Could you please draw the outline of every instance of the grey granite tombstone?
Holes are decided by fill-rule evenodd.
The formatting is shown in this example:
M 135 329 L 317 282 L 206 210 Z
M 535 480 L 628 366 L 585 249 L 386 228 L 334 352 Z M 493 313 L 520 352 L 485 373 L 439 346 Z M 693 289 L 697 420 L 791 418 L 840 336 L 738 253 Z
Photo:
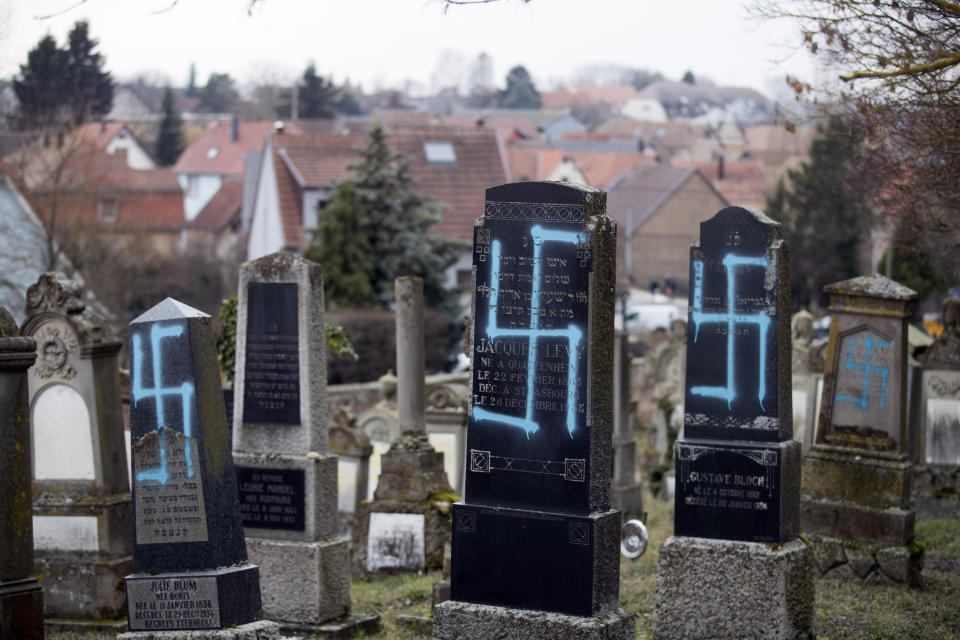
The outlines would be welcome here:
M 451 599 L 434 607 L 434 638 L 446 640 L 458 638 L 545 638 L 633 639 L 636 619 L 618 609 L 620 514 L 610 507 L 612 457 L 614 310 L 616 225 L 606 214 L 606 193 L 561 183 L 524 182 L 488 188 L 484 215 L 474 227 L 474 289 L 472 331 L 473 394 L 468 422 L 468 467 L 464 502 L 454 505 L 451 586 Z
M 260 568 L 265 617 L 279 622 L 284 629 L 312 630 L 329 621 L 350 614 L 350 580 L 348 542 L 338 539 L 337 456 L 330 453 L 327 417 L 323 279 L 320 265 L 290 253 L 280 252 L 241 265 L 239 281 L 233 450 L 248 554 Z
M 917 435 L 919 452 L 913 485 L 913 501 L 919 514 L 934 516 L 960 516 L 960 475 L 954 471 L 960 466 L 960 298 L 949 298 L 943 302 L 944 329 L 941 335 L 921 357 L 922 373 L 922 388 L 916 421 L 921 427 Z
M 134 516 L 134 573 L 125 578 L 130 633 L 119 635 L 120 640 L 147 640 L 184 637 L 189 629 L 191 638 L 254 638 L 270 640 L 280 637 L 277 624 L 262 620 L 259 569 L 248 562 L 237 491 L 237 481 L 229 447 L 229 435 L 210 316 L 168 298 L 130 323 L 131 397 L 131 424 Z
M 912 465 L 908 454 L 910 437 L 907 415 L 907 323 L 917 293 L 880 275 L 871 275 L 831 284 L 823 288 L 830 296 L 831 325 L 826 357 L 823 391 L 815 440 L 804 461 L 801 514 L 801 529 L 817 545 L 818 567 L 822 575 L 857 579 L 867 582 L 903 582 L 919 587 L 923 548 L 913 544 L 915 514 L 910 508 Z
M 615 337 L 613 369 L 614 373 L 613 389 L 614 399 L 613 467 L 613 480 L 611 490 L 611 505 L 620 512 L 624 520 L 638 516 L 643 513 L 643 503 L 642 486 L 637 480 L 637 450 L 633 427 L 634 407 L 631 398 L 631 369 L 627 334 L 620 332 Z
M 432 448 L 425 430 L 425 355 L 423 312 L 423 282 L 417 277 L 400 277 L 395 280 L 396 299 L 397 361 L 398 365 L 396 413 L 400 433 L 380 459 L 381 470 L 372 501 L 362 504 L 358 512 L 354 534 L 354 570 L 361 575 L 379 572 L 416 571 L 441 567 L 444 543 L 449 539 L 449 497 L 452 492 L 444 467 L 444 454 Z
M 36 361 L 36 342 L 32 338 L 20 337 L 16 324 L 7 310 L 0 306 L 0 638 L 27 640 L 42 640 L 44 636 L 43 615 L 43 591 L 34 573 L 32 527 L 31 449 L 27 369 Z
M 125 610 L 121 580 L 132 570 L 131 501 L 122 415 L 118 356 L 123 343 L 112 335 L 105 320 L 85 305 L 79 284 L 58 273 L 45 273 L 27 291 L 26 318 L 20 332 L 37 340 L 38 357 L 29 374 L 34 483 L 33 528 L 36 573 L 44 576 L 44 607 L 48 622 L 63 625 L 71 621 L 84 621 L 80 626 L 120 626 Z
M 756 209 L 729 206 L 701 224 L 700 239 L 690 252 L 690 292 L 685 389 L 684 437 L 675 443 L 676 484 L 674 534 L 660 548 L 654 616 L 654 639 L 752 638 L 787 639 L 814 637 L 814 580 L 812 552 L 798 536 L 800 444 L 792 440 L 789 256 L 778 224 Z

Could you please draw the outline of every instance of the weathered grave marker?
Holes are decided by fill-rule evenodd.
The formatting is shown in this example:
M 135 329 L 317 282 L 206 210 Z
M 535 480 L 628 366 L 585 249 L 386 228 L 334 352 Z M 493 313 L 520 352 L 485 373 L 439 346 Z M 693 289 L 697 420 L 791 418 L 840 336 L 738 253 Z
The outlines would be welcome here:
M 210 316 L 168 298 L 130 323 L 131 402 L 134 520 L 134 573 L 126 577 L 129 632 L 118 637 L 122 640 L 152 638 L 155 631 L 182 630 L 222 630 L 215 637 L 244 637 L 250 633 L 259 633 L 258 638 L 277 638 L 280 632 L 274 623 L 261 620 L 261 603 L 258 568 L 248 562 L 237 494 L 236 476 L 228 445 L 228 432 Z
M 117 626 L 124 613 L 123 592 L 116 587 L 132 569 L 131 502 L 121 407 L 118 356 L 123 343 L 111 334 L 106 322 L 85 305 L 79 284 L 58 273 L 44 273 L 27 292 L 26 318 L 20 332 L 36 339 L 39 358 L 29 372 L 34 472 L 34 512 L 33 527 L 36 573 L 44 576 L 46 618 L 63 626 L 78 619 L 90 624 Z
M 637 480 L 637 455 L 633 424 L 634 404 L 631 400 L 631 369 L 627 334 L 622 332 L 616 335 L 615 339 L 613 368 L 614 372 L 613 391 L 614 395 L 613 476 L 611 499 L 612 507 L 620 511 L 624 520 L 643 514 L 642 486 Z
M 611 478 L 613 329 L 616 225 L 605 213 L 605 193 L 564 184 L 531 182 L 503 185 L 486 190 L 485 216 L 476 223 L 474 233 L 475 292 L 472 328 L 473 394 L 468 426 L 468 452 L 465 501 L 454 506 L 451 600 L 435 607 L 434 638 L 501 637 L 504 627 L 520 638 L 634 638 L 635 620 L 618 610 L 620 513 L 610 509 Z
M 280 623 L 284 629 L 316 629 L 324 623 L 347 615 L 350 610 L 349 558 L 347 541 L 338 539 L 337 481 L 338 457 L 329 453 L 326 389 L 326 367 L 322 271 L 320 265 L 282 251 L 242 265 L 239 279 L 236 380 L 233 448 L 247 548 L 251 560 L 260 567 L 265 616 Z M 362 620 L 350 619 L 354 626 Z
M 7 310 L 0 306 L 0 638 L 15 638 L 23 640 L 42 640 L 44 636 L 43 617 L 43 592 L 34 572 L 32 528 L 31 448 L 27 370 L 37 360 L 36 343 L 33 338 L 20 337 L 16 324 Z
M 805 533 L 816 534 L 815 544 L 832 551 L 817 557 L 837 556 L 842 560 L 819 563 L 821 574 L 873 581 L 892 581 L 919 586 L 922 549 L 912 544 L 915 514 L 910 508 L 912 465 L 908 455 L 911 439 L 907 418 L 907 324 L 917 293 L 880 275 L 857 277 L 826 286 L 832 315 L 821 404 L 815 440 L 804 461 L 801 527 Z
M 801 446 L 792 437 L 789 258 L 778 224 L 755 209 L 728 207 L 701 224 L 700 241 L 691 248 L 691 273 L 685 393 L 684 437 L 675 443 L 676 489 L 674 534 L 660 548 L 653 634 L 658 638 L 811 638 L 814 616 L 812 554 L 797 537 Z

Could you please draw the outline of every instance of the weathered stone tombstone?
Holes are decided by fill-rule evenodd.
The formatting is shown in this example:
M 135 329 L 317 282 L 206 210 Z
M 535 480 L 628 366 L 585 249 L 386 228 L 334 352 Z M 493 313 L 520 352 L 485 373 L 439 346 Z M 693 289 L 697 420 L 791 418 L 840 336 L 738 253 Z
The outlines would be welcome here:
M 800 446 L 792 437 L 789 311 L 790 307 L 789 258 L 778 224 L 756 209 L 728 207 L 701 224 L 700 241 L 691 248 L 689 313 L 685 394 L 684 436 L 675 445 L 676 487 L 674 535 L 660 547 L 654 617 L 654 638 L 812 638 L 814 621 L 814 576 L 811 550 L 798 537 Z
M 342 522 L 345 517 L 351 520 L 358 509 L 361 502 L 366 499 L 369 474 L 369 461 L 373 448 L 365 434 L 357 427 L 355 416 L 348 410 L 342 409 L 330 418 L 329 438 L 331 451 L 338 456 L 338 509 Z
M 15 322 L 7 310 L 0 306 L 0 637 L 23 640 L 42 640 L 44 636 L 43 613 L 43 592 L 34 571 L 32 527 L 32 505 L 31 442 L 27 369 L 33 365 L 38 355 L 34 338 L 21 337 Z
M 465 500 L 454 505 L 451 600 L 435 606 L 434 638 L 634 638 L 636 620 L 618 609 L 620 514 L 610 508 L 613 415 L 612 370 L 616 225 L 605 213 L 605 193 L 561 183 L 527 182 L 487 188 L 484 218 L 477 221 L 474 231 L 475 292 L 472 327 L 473 391 L 468 430 L 468 465 Z
M 444 455 L 430 445 L 425 429 L 425 354 L 423 312 L 423 284 L 420 278 L 400 277 L 395 280 L 397 341 L 397 398 L 396 413 L 401 435 L 392 441 L 390 449 L 380 457 L 380 472 L 372 502 L 361 504 L 353 534 L 355 572 L 362 575 L 384 571 L 419 571 L 442 567 L 443 545 L 449 538 L 449 502 L 445 499 L 452 492 L 444 466 Z
M 874 582 L 896 582 L 919 586 L 923 549 L 913 543 L 915 513 L 910 509 L 912 465 L 908 455 L 910 438 L 907 418 L 907 322 L 917 293 L 880 275 L 858 277 L 826 286 L 832 317 L 825 367 L 823 391 L 815 440 L 804 461 L 800 528 L 815 542 L 818 569 L 822 575 Z
M 943 305 L 944 330 L 940 337 L 922 356 L 922 392 L 918 420 L 922 426 L 918 435 L 920 453 L 918 462 L 917 475 L 914 479 L 914 502 L 921 513 L 933 515 L 960 515 L 960 477 L 953 471 L 960 466 L 960 298 L 948 298 Z
M 44 577 L 44 611 L 49 623 L 70 627 L 71 621 L 83 621 L 82 626 L 122 627 L 124 603 L 121 581 L 132 570 L 131 501 L 121 406 L 118 355 L 123 343 L 111 334 L 105 321 L 85 306 L 79 284 L 53 272 L 42 275 L 28 290 L 25 320 L 20 333 L 35 338 L 39 357 L 29 373 L 34 484 L 33 523 L 35 571 Z
M 268 640 L 280 637 L 277 624 L 263 620 L 258 568 L 248 562 L 237 491 L 237 482 L 228 442 L 228 430 L 210 316 L 168 298 L 130 323 L 131 399 L 134 523 L 134 573 L 125 578 L 130 632 L 119 636 L 120 640 L 155 639 L 158 631 L 185 630 L 211 630 L 209 634 L 193 633 L 190 638 L 215 637 L 219 639 L 255 637 Z
M 642 484 L 637 481 L 637 457 L 636 442 L 634 438 L 634 404 L 631 399 L 631 369 L 627 337 L 626 333 L 618 333 L 615 338 L 613 370 L 614 374 L 613 391 L 614 395 L 613 466 L 613 478 L 611 490 L 611 503 L 613 508 L 619 511 L 624 520 L 641 515 L 643 511 Z
M 326 364 L 322 273 L 320 265 L 282 251 L 241 265 L 239 280 L 233 451 L 247 551 L 252 561 L 260 567 L 264 616 L 281 624 L 282 629 L 318 630 L 324 623 L 347 616 L 350 611 L 350 579 L 348 543 L 338 538 L 339 528 L 337 483 L 338 457 L 329 453 L 326 388 Z M 354 626 L 371 620 L 352 618 L 346 621 Z

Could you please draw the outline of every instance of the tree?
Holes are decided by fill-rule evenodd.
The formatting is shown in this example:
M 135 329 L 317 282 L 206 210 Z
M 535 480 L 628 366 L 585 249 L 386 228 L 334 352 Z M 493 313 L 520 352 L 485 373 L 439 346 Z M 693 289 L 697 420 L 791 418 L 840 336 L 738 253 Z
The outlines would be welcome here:
M 511 69 L 506 78 L 506 88 L 500 95 L 500 106 L 504 108 L 527 109 L 540 109 L 541 101 L 532 79 L 524 66 L 520 65 Z
M 27 63 L 20 66 L 19 79 L 14 79 L 13 87 L 19 103 L 19 126 L 24 129 L 50 126 L 59 120 L 59 113 L 63 104 L 62 88 L 66 83 L 66 69 L 65 54 L 57 45 L 54 39 L 48 35 L 41 39 L 38 43 L 28 54 Z
M 298 86 L 298 98 L 299 118 L 334 118 L 338 94 L 338 90 L 330 80 L 317 75 L 315 64 L 311 61 L 302 75 L 302 80 Z
M 470 107 L 483 108 L 492 106 L 495 96 L 493 74 L 493 62 L 491 56 L 482 51 L 470 65 L 468 77 L 468 91 L 467 102 Z
M 390 149 L 383 126 L 378 123 L 371 129 L 368 144 L 359 150 L 361 161 L 350 167 L 354 175 L 338 184 L 330 204 L 319 212 L 317 229 L 304 256 L 324 265 L 326 291 L 331 304 L 342 307 L 367 307 L 386 306 L 393 298 L 394 279 L 402 274 L 423 277 L 425 302 L 429 305 L 440 306 L 452 311 L 455 304 L 454 295 L 445 287 L 444 272 L 454 263 L 463 246 L 434 232 L 429 229 L 439 218 L 441 209 L 426 196 L 415 191 L 415 181 L 410 174 L 411 160 Z
M 184 149 L 184 140 L 182 128 L 182 118 L 176 108 L 173 92 L 169 86 L 165 88 L 162 106 L 163 113 L 156 145 L 155 155 L 162 166 L 169 166 L 175 163 Z
M 846 105 L 868 136 L 858 170 L 865 176 L 882 178 L 887 186 L 877 196 L 876 207 L 894 225 L 907 220 L 917 235 L 900 235 L 899 241 L 912 244 L 928 236 L 950 239 L 942 259 L 955 278 L 960 277 L 960 214 L 958 210 L 960 175 L 960 71 L 960 4 L 947 0 L 800 0 L 789 1 L 756 0 L 752 11 L 762 18 L 790 19 L 798 25 L 803 44 L 834 70 L 840 83 L 822 82 L 815 86 L 788 77 L 788 81 L 798 96 L 815 96 L 821 102 Z
M 68 36 L 68 45 L 65 51 L 66 71 L 69 82 L 70 94 L 68 103 L 71 109 L 74 124 L 78 125 L 86 121 L 109 113 L 112 106 L 114 83 L 109 73 L 102 69 L 105 61 L 100 53 L 96 52 L 97 40 L 90 38 L 88 22 L 78 21 Z
M 196 78 L 196 68 L 194 63 L 191 63 L 189 69 L 189 73 L 187 86 L 184 93 L 188 97 L 194 97 L 197 95 Z
M 206 84 L 198 93 L 199 101 L 198 110 L 202 112 L 221 113 L 228 113 L 233 111 L 239 99 L 239 95 L 232 77 L 225 73 L 211 73 Z
M 682 82 L 688 84 L 692 85 L 696 84 L 696 80 L 694 75 L 691 70 L 687 70 L 683 75 Z
M 781 180 L 775 195 L 767 201 L 767 214 L 783 223 L 783 235 L 791 250 L 791 286 L 794 308 L 815 307 L 827 303 L 822 290 L 824 285 L 858 275 L 858 248 L 871 223 L 869 210 L 853 167 L 857 162 L 863 136 L 859 129 L 838 117 L 833 117 L 820 129 L 819 135 L 810 146 L 809 158 L 800 168 L 788 171 L 790 187 L 786 188 Z

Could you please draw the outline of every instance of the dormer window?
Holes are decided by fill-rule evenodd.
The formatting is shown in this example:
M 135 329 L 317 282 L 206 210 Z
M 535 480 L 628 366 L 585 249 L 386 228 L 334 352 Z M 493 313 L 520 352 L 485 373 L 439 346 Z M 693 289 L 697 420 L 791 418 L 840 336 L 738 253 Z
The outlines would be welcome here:
M 441 165 L 456 165 L 456 154 L 452 143 L 448 141 L 427 141 L 423 143 L 424 153 L 428 164 Z
M 117 218 L 117 203 L 116 199 L 110 198 L 99 199 L 97 210 L 99 220 L 103 222 L 115 222 Z

